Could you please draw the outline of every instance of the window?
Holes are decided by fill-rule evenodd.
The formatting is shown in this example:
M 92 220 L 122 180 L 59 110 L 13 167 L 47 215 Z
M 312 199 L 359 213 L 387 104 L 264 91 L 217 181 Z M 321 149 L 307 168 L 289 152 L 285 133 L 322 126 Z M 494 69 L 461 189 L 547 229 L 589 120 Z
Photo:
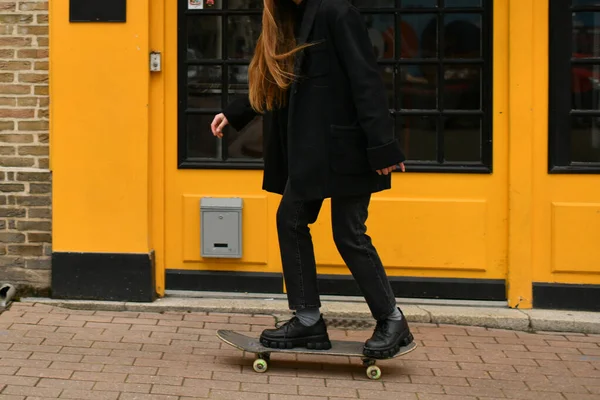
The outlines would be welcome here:
M 396 134 L 407 156 L 411 171 L 474 172 L 488 173 L 492 170 L 492 0 L 352 0 L 364 16 L 388 93 L 390 111 L 396 122 Z M 247 95 L 247 69 L 261 26 L 262 0 L 216 0 L 214 6 L 198 10 L 188 10 L 188 0 L 180 0 L 179 73 L 179 168 L 262 168 L 262 138 L 267 128 L 260 117 L 243 131 L 227 130 L 222 141 L 213 138 L 209 126 L 213 116 L 235 97 Z
M 550 54 L 549 159 L 549 171 L 556 173 L 600 173 L 600 0 L 552 0 L 550 8 Z

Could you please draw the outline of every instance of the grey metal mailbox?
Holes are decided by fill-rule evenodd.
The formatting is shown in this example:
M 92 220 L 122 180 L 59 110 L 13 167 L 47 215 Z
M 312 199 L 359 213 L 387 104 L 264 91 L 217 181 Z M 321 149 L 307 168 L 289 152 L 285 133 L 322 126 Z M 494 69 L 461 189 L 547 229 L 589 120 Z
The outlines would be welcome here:
M 240 198 L 202 198 L 200 203 L 201 223 L 201 256 L 205 258 L 242 258 L 242 216 L 243 200 Z

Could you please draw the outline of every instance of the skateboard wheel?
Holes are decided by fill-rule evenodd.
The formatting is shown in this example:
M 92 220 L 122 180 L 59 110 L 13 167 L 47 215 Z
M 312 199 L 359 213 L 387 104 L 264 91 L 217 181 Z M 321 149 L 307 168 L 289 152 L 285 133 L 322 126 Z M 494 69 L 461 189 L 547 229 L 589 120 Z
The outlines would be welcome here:
M 267 371 L 268 367 L 268 365 L 266 361 L 262 359 L 256 359 L 253 364 L 253 368 L 256 372 L 261 373 L 263 373 Z
M 366 372 L 369 379 L 377 380 L 381 378 L 381 371 L 379 367 L 374 365 L 368 367 Z

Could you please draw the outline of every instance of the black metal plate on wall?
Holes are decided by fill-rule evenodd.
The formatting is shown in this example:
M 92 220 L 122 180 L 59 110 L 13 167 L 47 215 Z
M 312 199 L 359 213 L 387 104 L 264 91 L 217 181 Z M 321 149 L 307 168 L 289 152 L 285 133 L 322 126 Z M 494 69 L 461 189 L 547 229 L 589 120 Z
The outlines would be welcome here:
M 126 22 L 126 0 L 70 0 L 70 22 Z

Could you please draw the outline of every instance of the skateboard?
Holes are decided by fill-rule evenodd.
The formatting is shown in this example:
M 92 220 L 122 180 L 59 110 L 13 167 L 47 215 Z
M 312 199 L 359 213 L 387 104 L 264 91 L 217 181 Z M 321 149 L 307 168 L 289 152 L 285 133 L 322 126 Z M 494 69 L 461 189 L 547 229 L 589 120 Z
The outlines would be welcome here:
M 331 340 L 332 347 L 328 350 L 315 350 L 304 348 L 285 349 L 271 348 L 266 347 L 261 344 L 258 338 L 254 338 L 229 330 L 217 330 L 217 337 L 224 342 L 240 350 L 256 354 L 257 357 L 253 364 L 253 370 L 259 373 L 263 373 L 267 371 L 271 353 L 305 354 L 312 355 L 321 355 L 351 357 L 356 357 L 361 359 L 363 364 L 366 368 L 366 373 L 368 378 L 376 380 L 381 378 L 381 369 L 376 365 L 376 361 L 384 359 L 366 357 L 363 353 L 364 342 L 350 341 Z M 401 348 L 399 352 L 391 359 L 408 354 L 417 348 L 417 344 L 413 341 L 410 345 Z

